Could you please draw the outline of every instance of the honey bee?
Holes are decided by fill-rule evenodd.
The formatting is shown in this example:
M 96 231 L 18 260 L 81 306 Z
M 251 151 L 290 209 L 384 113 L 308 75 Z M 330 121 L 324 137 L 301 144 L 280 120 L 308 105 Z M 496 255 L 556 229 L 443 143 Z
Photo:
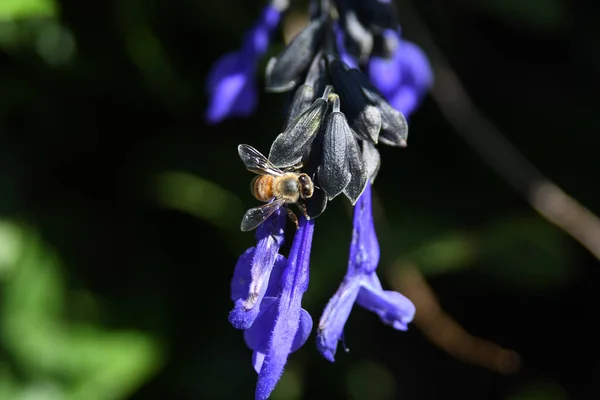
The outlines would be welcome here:
M 241 160 L 249 171 L 259 174 L 251 182 L 251 192 L 256 199 L 268 203 L 261 206 L 249 209 L 242 219 L 241 231 L 249 231 L 255 229 L 279 208 L 285 205 L 298 204 L 306 216 L 306 211 L 300 201 L 312 197 L 315 187 L 311 178 L 305 173 L 296 172 L 298 167 L 282 170 L 274 165 L 256 149 L 246 144 L 238 145 L 238 150 Z M 288 207 L 288 213 L 297 226 L 297 218 Z

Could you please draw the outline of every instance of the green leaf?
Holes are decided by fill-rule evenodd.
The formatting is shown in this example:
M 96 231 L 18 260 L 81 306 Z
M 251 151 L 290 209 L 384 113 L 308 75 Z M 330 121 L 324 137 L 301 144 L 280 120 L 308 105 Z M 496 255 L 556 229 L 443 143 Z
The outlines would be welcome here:
M 33 17 L 52 17 L 56 15 L 57 11 L 57 3 L 53 0 L 2 0 L 0 3 L 0 21 L 8 21 Z
M 461 232 L 449 232 L 433 239 L 429 240 L 424 244 L 415 248 L 407 253 L 407 259 L 416 263 L 423 272 L 428 275 L 434 275 L 441 274 L 460 269 L 468 268 L 477 255 L 477 251 L 476 244 L 473 238 L 466 234 Z

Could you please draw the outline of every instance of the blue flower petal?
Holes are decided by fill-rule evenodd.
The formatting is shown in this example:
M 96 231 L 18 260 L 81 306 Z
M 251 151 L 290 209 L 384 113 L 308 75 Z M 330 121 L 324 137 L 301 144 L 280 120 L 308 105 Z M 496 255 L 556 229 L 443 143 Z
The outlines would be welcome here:
M 355 205 L 353 222 L 354 226 L 350 251 L 347 277 L 357 274 L 367 274 L 373 272 L 378 266 L 380 255 L 380 251 L 372 215 L 371 194 L 372 196 L 371 184 L 367 184 L 366 188 L 361 196 Z
M 399 43 L 398 47 L 391 59 L 372 57 L 368 67 L 369 76 L 374 85 L 378 88 L 394 108 L 406 115 L 411 114 L 433 82 L 433 73 L 429 61 L 419 46 L 411 42 L 401 39 L 398 33 L 392 33 L 398 37 Z
M 344 326 L 348 318 L 358 294 L 360 287 L 360 279 L 350 279 L 343 282 L 336 293 L 329 301 L 320 319 L 317 334 L 317 347 L 319 352 L 328 360 L 333 362 L 337 347 L 338 342 L 342 337 Z
M 300 325 L 302 311 L 301 304 L 302 296 L 308 287 L 309 275 L 309 262 L 314 226 L 314 220 L 306 221 L 305 217 L 300 217 L 300 226 L 296 233 L 288 259 L 288 265 L 282 276 L 282 290 L 279 302 L 278 313 L 269 343 L 268 349 L 259 374 L 256 391 L 256 399 L 264 400 L 268 398 L 280 378 L 292 348 L 295 337 Z
M 279 210 L 260 226 L 256 234 L 258 242 L 253 251 L 248 250 L 239 258 L 232 284 L 232 298 L 234 289 L 236 292 L 235 305 L 229 316 L 230 324 L 239 329 L 246 329 L 250 327 L 258 315 L 259 306 L 270 285 L 273 292 L 277 292 L 277 282 L 270 284 L 270 278 L 275 265 L 282 266 L 282 256 L 278 254 L 279 249 L 283 242 L 283 229 L 287 216 L 283 211 Z M 240 290 L 241 281 L 245 282 L 249 281 L 246 292 Z M 276 277 L 278 280 L 282 271 L 278 270 Z M 252 253 L 250 264 L 247 261 Z M 243 269 L 250 269 L 249 273 Z
M 312 330 L 313 322 L 311 315 L 305 309 L 301 309 L 300 320 L 299 326 L 293 341 L 292 343 L 291 352 L 294 352 L 303 346 L 306 342 Z
M 254 26 L 245 36 L 242 47 L 239 51 L 231 52 L 220 58 L 213 66 L 207 77 L 207 88 L 210 98 L 209 104 L 205 116 L 208 123 L 217 123 L 230 116 L 246 116 L 254 112 L 257 105 L 258 92 L 255 77 L 256 68 L 259 60 L 268 48 L 271 35 L 279 23 L 281 16 L 281 11 L 273 6 L 267 6 Z
M 420 97 L 416 91 L 411 88 L 407 87 L 403 87 L 397 91 L 389 96 L 388 99 L 390 105 L 405 115 L 409 115 L 415 110 L 418 105 L 420 101 Z
M 221 56 L 213 65 L 207 76 L 206 83 L 206 88 L 209 93 L 212 93 L 216 91 L 223 80 L 232 75 L 239 74 L 243 74 L 244 69 L 248 67 L 242 63 L 241 55 L 239 51 L 233 51 Z
M 371 81 L 380 91 L 386 97 L 399 87 L 402 81 L 402 70 L 398 64 L 398 60 L 397 56 L 399 52 L 398 48 L 397 48 L 392 58 L 375 57 L 371 57 L 368 67 L 368 74 Z M 387 30 L 383 35 L 394 37 L 399 42 L 401 41 L 398 32 Z M 398 47 L 403 45 L 399 44 Z
M 242 254 L 239 258 L 234 271 L 234 275 L 231 282 L 231 298 L 234 302 L 240 299 L 246 299 L 249 293 L 251 280 L 251 267 L 256 248 L 252 247 Z M 277 254 L 275 263 L 271 271 L 268 286 L 264 296 L 276 297 L 280 291 L 280 282 L 281 276 L 287 262 L 286 258 L 284 256 Z
M 254 350 L 253 364 L 257 373 L 259 373 L 265 354 L 269 349 L 269 339 L 274 327 L 277 316 L 279 303 L 277 298 L 269 297 L 265 297 L 261 304 L 261 311 L 251 327 L 244 331 L 244 338 L 246 343 L 249 348 Z M 290 352 L 294 352 L 304 345 L 308 338 L 312 329 L 313 321 L 309 313 L 305 310 L 301 309 L 298 329 L 293 340 Z M 257 359 L 257 353 L 261 356 Z
M 259 373 L 262 367 L 266 354 L 262 352 L 255 350 L 253 354 L 252 360 L 253 366 L 256 372 Z
M 234 275 L 231 282 L 231 298 L 234 302 L 241 298 L 247 297 L 251 279 L 250 269 L 251 271 L 251 262 L 255 252 L 255 247 L 251 247 L 244 252 L 238 259 L 237 263 L 234 270 Z
M 215 87 L 215 89 L 211 94 L 210 102 L 205 115 L 207 122 L 212 123 L 218 123 L 228 117 L 235 116 L 247 116 L 254 112 L 257 102 L 258 93 L 253 74 L 246 73 L 245 71 L 240 71 L 223 78 Z
M 277 316 L 278 306 L 278 299 L 275 297 L 265 297 L 261 303 L 259 314 L 252 325 L 244 331 L 244 339 L 248 347 L 253 350 L 257 350 L 263 352 L 267 352 L 269 338 Z
M 277 297 L 281 291 L 281 277 L 285 268 L 287 264 L 287 259 L 283 256 L 278 254 L 273 269 L 272 269 L 267 289 L 264 296 Z
M 428 58 L 419 46 L 409 41 L 402 40 L 399 46 L 396 57 L 401 66 L 403 72 L 403 76 L 409 85 L 411 85 L 417 89 L 417 92 L 422 92 L 428 89 L 433 83 L 433 73 Z
M 370 276 L 364 279 L 356 301 L 361 306 L 377 314 L 383 322 L 399 330 L 407 330 L 407 324 L 411 322 L 415 313 L 415 306 L 409 299 L 397 292 L 393 291 L 384 291 L 379 280 L 375 274 L 371 274 Z
M 248 56 L 259 56 L 265 53 L 268 49 L 272 33 L 277 27 L 281 19 L 281 11 L 275 7 L 271 6 L 266 6 L 259 19 L 252 29 L 246 33 L 243 42 L 242 48 Z
M 369 183 L 356 204 L 354 214 L 354 227 L 347 273 L 342 284 L 336 293 L 329 301 L 321 317 L 317 334 L 317 347 L 321 354 L 328 360 L 333 362 L 338 342 L 342 337 L 345 324 L 355 302 L 367 309 L 376 313 L 384 323 L 392 325 L 396 329 L 405 330 L 415 314 L 415 307 L 407 298 L 396 292 L 382 290 L 380 282 L 375 273 L 380 257 L 379 248 L 373 222 L 371 199 L 371 186 Z
M 359 68 L 357 60 L 347 52 L 345 47 L 344 40 L 345 38 L 344 33 L 338 23 L 335 23 L 334 28 L 335 32 L 337 49 L 341 59 L 348 67 L 353 68 Z

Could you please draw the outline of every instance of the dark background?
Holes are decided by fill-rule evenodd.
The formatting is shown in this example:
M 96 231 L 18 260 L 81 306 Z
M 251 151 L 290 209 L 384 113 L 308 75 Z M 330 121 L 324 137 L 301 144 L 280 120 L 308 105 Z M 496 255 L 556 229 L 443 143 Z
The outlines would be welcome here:
M 241 332 L 228 325 L 229 281 L 238 256 L 255 241 L 252 234 L 238 231 L 244 210 L 257 204 L 247 189 L 251 178 L 237 157 L 236 144 L 249 143 L 265 153 L 283 124 L 282 96 L 262 93 L 256 114 L 207 127 L 202 118 L 207 102 L 203 84 L 212 62 L 240 45 L 242 35 L 260 12 L 261 1 L 163 1 L 119 0 L 95 2 L 38 0 L 0 0 L 0 388 L 0 399 L 233 399 L 253 397 L 256 378 Z M 377 227 L 382 248 L 381 276 L 384 286 L 397 258 L 419 266 L 446 312 L 472 334 L 519 353 L 523 367 L 515 374 L 504 374 L 457 360 L 431 342 L 414 323 L 406 334 L 383 325 L 376 316 L 356 307 L 344 331 L 349 354 L 339 348 L 335 364 L 327 363 L 316 351 L 313 335 L 302 349 L 292 354 L 273 399 L 328 398 L 369 399 L 594 399 L 600 397 L 600 351 L 597 322 L 599 262 L 574 240 L 542 218 L 468 146 L 442 116 L 435 102 L 428 97 L 409 121 L 411 133 L 408 149 L 381 148 L 383 164 L 375 186 L 380 205 Z M 540 0 L 421 0 L 415 6 L 477 105 L 529 159 L 566 191 L 595 212 L 600 212 L 598 153 L 600 125 L 600 25 L 594 1 Z M 317 321 L 329 297 L 335 292 L 345 272 L 351 229 L 350 206 L 340 196 L 316 222 L 310 285 L 303 304 Z M 279 34 L 270 50 L 275 54 L 283 45 Z M 419 38 L 406 29 L 404 36 L 419 43 Z

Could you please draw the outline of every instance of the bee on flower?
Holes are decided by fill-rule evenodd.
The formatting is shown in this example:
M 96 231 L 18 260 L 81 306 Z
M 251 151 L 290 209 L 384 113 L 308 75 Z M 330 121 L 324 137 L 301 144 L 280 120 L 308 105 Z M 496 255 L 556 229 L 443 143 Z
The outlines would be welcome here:
M 247 211 L 240 226 L 243 231 L 255 230 L 257 244 L 239 257 L 231 284 L 231 298 L 235 305 L 228 318 L 234 327 L 243 330 L 246 343 L 253 351 L 253 364 L 258 376 L 256 399 L 267 399 L 280 379 L 289 355 L 304 345 L 313 329 L 313 318 L 302 306 L 302 296 L 308 287 L 311 246 L 316 219 L 325 211 L 328 202 L 342 194 L 354 207 L 353 231 L 347 271 L 338 290 L 327 304 L 316 328 L 317 350 L 332 363 L 352 307 L 356 304 L 377 314 L 383 322 L 398 330 L 406 330 L 415 313 L 414 304 L 400 293 L 384 290 L 376 273 L 380 252 L 372 214 L 371 192 L 381 163 L 377 145 L 406 147 L 408 136 L 407 116 L 413 112 L 431 85 L 433 79 L 428 60 L 419 47 L 401 38 L 393 2 L 380 0 L 310 0 L 310 22 L 278 55 L 267 61 L 265 73 L 266 92 L 288 92 L 292 94 L 283 131 L 274 137 L 267 157 L 249 145 L 239 145 L 238 152 L 245 168 L 257 175 L 252 182 L 252 193 L 256 199 L 265 203 Z M 289 5 L 289 1 L 275 0 L 269 2 L 254 25 L 248 32 L 240 49 L 224 56 L 215 63 L 206 83 L 211 98 L 205 118 L 213 124 L 230 117 L 250 115 L 257 106 L 256 67 L 265 54 L 274 33 Z M 292 219 L 297 229 L 287 258 L 280 253 L 288 218 Z M 291 206 L 301 211 L 296 215 Z

